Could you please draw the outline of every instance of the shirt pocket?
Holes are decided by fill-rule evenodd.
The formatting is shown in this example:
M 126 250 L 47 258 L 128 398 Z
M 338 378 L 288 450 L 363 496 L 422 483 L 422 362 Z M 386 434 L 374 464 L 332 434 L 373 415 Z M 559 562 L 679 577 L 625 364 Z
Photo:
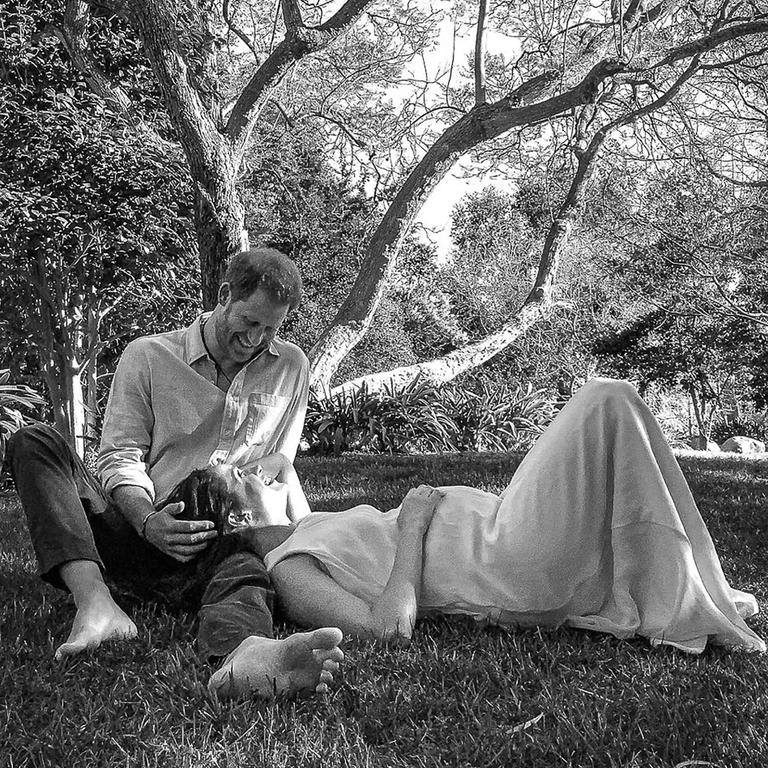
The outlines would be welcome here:
M 268 393 L 255 392 L 248 395 L 248 407 L 246 441 L 247 445 L 261 445 L 269 440 L 273 435 L 287 407 L 288 398 Z

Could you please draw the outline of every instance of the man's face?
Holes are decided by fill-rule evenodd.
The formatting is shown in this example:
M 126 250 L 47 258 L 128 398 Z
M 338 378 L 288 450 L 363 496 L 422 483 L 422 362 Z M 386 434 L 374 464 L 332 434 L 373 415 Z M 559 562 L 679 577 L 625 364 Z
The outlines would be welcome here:
M 237 300 L 233 299 L 228 284 L 223 283 L 218 299 L 224 308 L 216 328 L 216 339 L 219 347 L 230 363 L 244 364 L 268 347 L 288 314 L 289 305 L 275 301 L 269 292 L 260 287 L 249 296 Z

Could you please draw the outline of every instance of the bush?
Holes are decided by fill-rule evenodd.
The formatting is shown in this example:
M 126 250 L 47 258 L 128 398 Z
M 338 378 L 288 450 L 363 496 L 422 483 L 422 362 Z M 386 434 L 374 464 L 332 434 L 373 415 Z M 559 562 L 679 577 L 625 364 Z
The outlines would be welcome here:
M 440 386 L 417 380 L 398 392 L 391 383 L 382 393 L 371 393 L 365 386 L 350 393 L 310 400 L 303 435 L 310 452 L 337 455 L 345 451 L 404 453 L 503 450 L 520 450 L 528 448 L 553 417 L 553 405 L 542 390 L 535 390 L 531 384 L 509 383 L 501 384 L 468 380 Z
M 418 440 L 426 443 L 422 450 L 435 450 L 447 433 L 447 428 L 433 406 L 435 389 L 432 385 L 416 380 L 397 393 L 391 384 L 381 393 L 371 393 L 365 385 L 358 390 L 320 399 L 310 398 L 304 429 L 304 436 L 312 453 L 337 454 L 347 451 L 402 453 L 408 451 L 408 446 Z
M 3 461 L 7 442 L 11 435 L 26 423 L 21 409 L 31 409 L 46 402 L 37 394 L 33 389 L 25 385 L 17 385 L 8 383 L 10 378 L 10 371 L 3 368 L 0 372 L 0 467 Z
M 711 439 L 719 444 L 731 437 L 738 435 L 750 437 L 768 443 L 768 412 L 753 411 L 744 409 L 739 413 L 722 413 L 712 426 Z

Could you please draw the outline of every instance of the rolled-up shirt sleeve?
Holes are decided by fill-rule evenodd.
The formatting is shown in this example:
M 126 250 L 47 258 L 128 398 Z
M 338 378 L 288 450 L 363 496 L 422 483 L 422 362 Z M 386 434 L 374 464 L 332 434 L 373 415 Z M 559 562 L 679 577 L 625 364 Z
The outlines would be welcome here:
M 309 387 L 309 364 L 306 356 L 302 355 L 303 359 L 301 370 L 297 378 L 296 386 L 286 416 L 281 433 L 276 436 L 274 451 L 284 454 L 292 463 L 295 458 L 303 430 L 306 413 Z
M 147 458 L 151 443 L 154 420 L 151 402 L 151 375 L 149 363 L 142 339 L 138 339 L 127 346 L 121 357 L 114 375 L 104 419 L 101 444 L 97 462 L 97 471 L 103 487 L 108 494 L 121 485 L 139 486 L 145 489 L 154 503 L 155 497 L 155 488 L 148 474 Z

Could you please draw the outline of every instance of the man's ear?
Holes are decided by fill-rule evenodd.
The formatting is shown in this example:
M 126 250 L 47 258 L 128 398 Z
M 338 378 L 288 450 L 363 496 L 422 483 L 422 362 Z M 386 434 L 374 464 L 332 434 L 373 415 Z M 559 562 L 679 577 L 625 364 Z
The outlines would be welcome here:
M 230 512 L 227 519 L 228 526 L 233 529 L 245 527 L 249 527 L 253 525 L 253 516 L 251 510 L 243 510 L 235 512 Z
M 226 306 L 230 299 L 232 295 L 230 286 L 228 282 L 224 282 L 219 286 L 218 297 L 218 301 L 222 306 Z

